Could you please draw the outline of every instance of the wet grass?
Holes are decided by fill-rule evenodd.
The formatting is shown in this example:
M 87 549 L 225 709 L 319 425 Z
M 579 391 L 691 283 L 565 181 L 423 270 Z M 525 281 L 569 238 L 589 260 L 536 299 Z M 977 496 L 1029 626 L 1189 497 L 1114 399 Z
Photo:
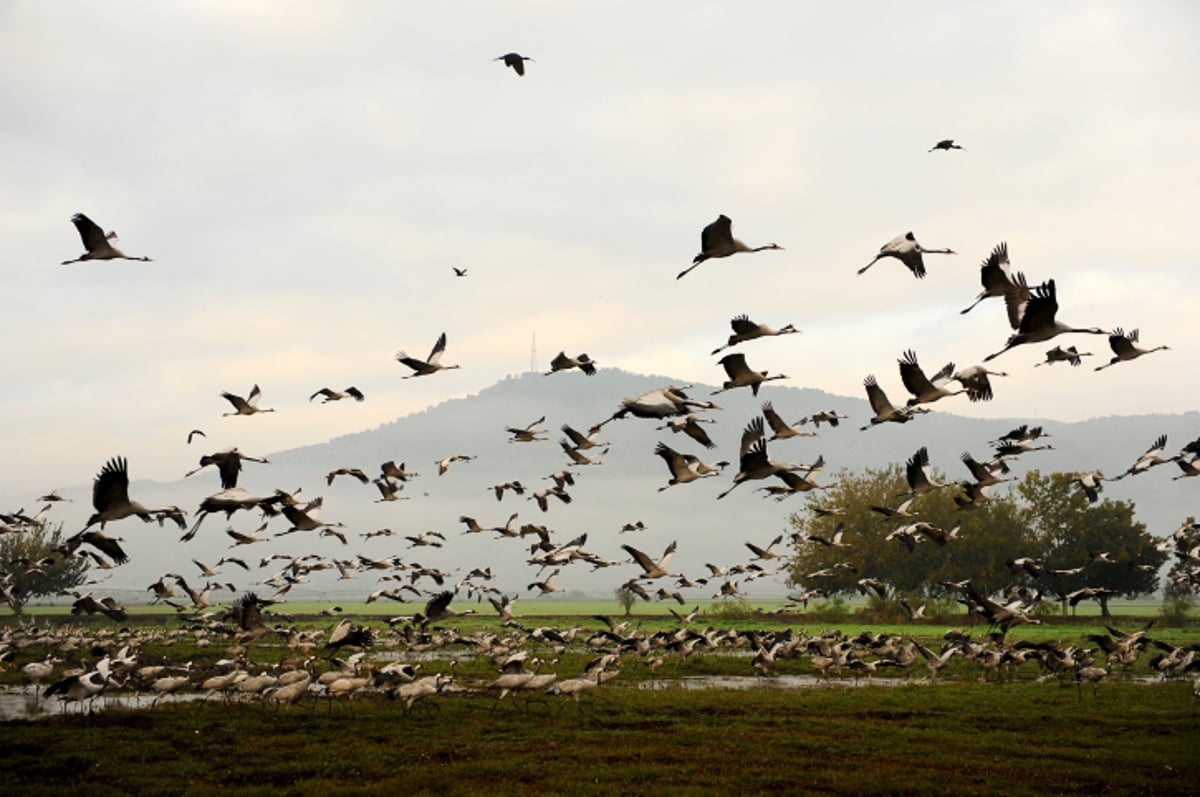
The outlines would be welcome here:
M 378 698 L 329 707 L 323 702 L 277 710 L 256 705 L 170 705 L 148 712 L 110 712 L 0 725 L 0 793 L 25 795 L 190 794 L 489 794 L 904 793 L 1036 794 L 1063 793 L 1188 794 L 1200 780 L 1200 710 L 1186 681 L 1148 686 L 1106 682 L 1095 692 L 1056 683 L 955 683 L 829 690 L 638 690 L 617 680 L 577 704 L 539 697 L 526 708 L 522 700 L 495 705 L 486 696 L 446 695 L 411 712 Z

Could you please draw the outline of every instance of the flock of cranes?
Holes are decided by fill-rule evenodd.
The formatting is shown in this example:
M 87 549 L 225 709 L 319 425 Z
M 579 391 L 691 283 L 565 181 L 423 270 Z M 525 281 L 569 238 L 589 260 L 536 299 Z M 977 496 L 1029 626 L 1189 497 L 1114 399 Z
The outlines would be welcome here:
M 343 522 L 322 520 L 323 499 L 302 500 L 297 489 L 256 496 L 238 485 L 243 461 L 271 464 L 233 448 L 204 455 L 186 478 L 214 464 L 222 489 L 201 501 L 189 528 L 186 512 L 175 505 L 149 509 L 131 498 L 128 462 L 118 455 L 103 465 L 93 482 L 91 518 L 58 550 L 61 556 L 89 555 L 110 568 L 130 561 L 122 539 L 106 535 L 106 526 L 130 518 L 178 526 L 183 544 L 194 538 L 208 514 L 261 513 L 264 523 L 251 535 L 227 528 L 233 547 L 264 545 L 291 534 L 330 538 L 347 547 L 352 533 Z M 264 625 L 257 609 L 283 599 L 293 587 L 326 570 L 348 580 L 365 573 L 391 583 L 368 594 L 367 601 L 426 599 L 423 610 L 399 621 L 410 644 L 431 645 L 447 635 L 433 626 L 476 611 L 451 607 L 457 597 L 489 599 L 503 623 L 515 622 L 512 596 L 492 585 L 491 563 L 481 563 L 464 578 L 399 557 L 292 555 L 277 552 L 258 566 L 267 569 L 276 557 L 287 564 L 256 583 L 276 590 L 265 602 L 247 593 L 230 610 L 238 639 L 257 639 L 288 631 Z M 678 548 L 673 540 L 656 560 L 630 543 L 618 546 L 630 559 L 613 562 L 590 548 L 587 533 L 560 544 L 546 525 L 519 522 L 514 512 L 504 525 L 489 528 L 462 514 L 463 535 L 494 534 L 496 540 L 533 538 L 527 563 L 535 572 L 525 589 L 533 597 L 562 591 L 570 566 L 636 568 L 619 586 L 644 599 L 687 603 L 681 590 L 705 588 L 717 599 L 741 595 L 740 583 L 774 575 L 787 564 L 782 534 L 765 545 L 742 541 L 754 558 L 732 565 L 707 564 L 711 577 L 693 578 L 670 569 Z M 788 423 L 769 399 L 742 430 L 736 462 L 706 463 L 659 440 L 646 443 L 646 454 L 662 458 L 670 478 L 658 491 L 734 475 L 715 499 L 724 499 L 743 483 L 760 482 L 766 497 L 779 499 L 836 486 L 816 482 L 825 466 L 824 455 L 808 465 L 785 462 L 768 454 L 768 443 L 815 435 L 822 423 L 834 429 L 847 417 L 827 409 Z M 1169 347 L 1140 348 L 1138 329 L 1074 327 L 1059 320 L 1056 280 L 1030 285 L 1023 273 L 1012 271 L 1007 242 L 996 245 L 980 267 L 982 290 L 962 315 L 990 298 L 1002 298 L 1011 332 L 1003 348 L 983 358 L 984 364 L 1019 346 L 1046 342 L 1065 334 L 1106 334 L 1114 356 L 1096 372 Z M 808 655 L 824 669 L 868 671 L 924 658 L 934 676 L 953 657 L 1021 656 L 1014 646 L 973 649 L 961 639 L 940 652 L 900 640 L 797 639 L 753 636 L 754 667 L 765 674 L 786 655 Z M 712 450 L 713 402 L 691 397 L 692 386 L 670 385 L 622 399 L 612 415 L 580 431 L 564 422 L 559 447 L 574 469 L 601 464 L 609 444 L 598 439 L 605 424 L 630 417 L 665 422 L 654 428 L 683 434 L 682 443 Z M 913 500 L 934 490 L 962 487 L 959 503 L 965 510 L 988 502 L 987 489 L 1009 480 L 1007 460 L 1045 446 L 1022 434 L 999 445 L 994 459 L 984 462 L 961 456 L 974 481 L 946 484 L 935 481 L 927 448 L 921 445 L 905 465 L 909 489 L 897 507 L 875 507 L 878 513 L 900 523 L 888 536 L 912 549 L 922 537 L 944 547 L 956 534 L 921 520 Z M 973 403 L 995 399 L 991 378 L 1011 375 L 979 364 L 958 370 L 952 361 L 928 376 L 911 347 L 898 358 L 899 378 L 910 398 L 894 405 L 872 374 L 863 383 L 873 415 L 860 430 L 888 423 L 907 424 L 932 411 L 929 405 L 963 394 Z M 575 678 L 559 680 L 556 661 L 531 663 L 523 657 L 498 665 L 501 673 L 488 687 L 503 697 L 519 689 L 552 690 L 575 697 L 617 673 L 620 653 L 630 647 L 646 655 L 660 643 L 611 627 L 606 638 L 612 648 Z M 742 314 L 731 318 L 732 335 L 712 352 L 727 377 L 712 395 L 747 387 L 755 397 L 786 374 L 751 368 L 743 351 L 725 351 L 758 339 L 801 334 L 791 323 L 773 329 Z M 325 684 L 330 695 L 384 686 L 409 705 L 452 684 L 454 675 L 442 672 L 428 680 L 375 668 L 365 678 L 353 670 Z M 183 610 L 198 617 L 214 607 L 214 593 L 224 587 L 211 581 L 224 564 L 251 570 L 237 557 L 223 557 L 215 569 L 196 563 L 207 583 L 195 590 L 182 575 L 168 571 L 148 589 L 158 601 L 187 594 Z M 752 247 L 733 236 L 731 217 L 722 214 L 702 229 L 700 250 L 675 279 L 682 279 L 705 261 L 784 248 L 773 242 Z M 572 504 L 573 471 L 562 469 L 547 477 L 554 486 L 532 490 L 514 478 L 486 488 L 501 503 L 512 496 L 534 503 L 542 513 Z M 341 475 L 379 489 L 378 503 L 402 502 L 406 484 L 419 475 L 389 460 L 374 479 L 360 467 L 338 467 L 325 474 L 327 487 Z M 910 231 L 889 240 L 857 274 L 888 258 L 899 261 L 918 279 L 928 278 L 925 255 L 957 253 L 951 248 L 925 248 Z M 128 668 L 105 657 L 90 670 L 58 682 L 46 692 L 82 701 L 97 694 Z M 1111 482 L 1141 474 L 1168 461 L 1178 463 L 1182 479 L 1200 474 L 1200 440 L 1168 457 L 1164 437 Z M 130 257 L 114 246 L 115 238 L 81 213 L 72 217 L 86 253 L 62 264 L 115 259 L 150 261 L 150 257 Z M 1033 620 L 1018 606 L 979 593 L 968 583 L 959 588 L 971 609 L 1002 630 Z M 429 376 L 463 366 L 443 363 L 448 335 L 442 331 L 425 360 L 398 351 L 394 360 L 411 370 L 400 379 Z M 374 633 L 345 619 L 329 632 L 324 648 L 371 647 Z M 234 410 L 223 416 L 252 416 L 277 410 L 258 406 L 263 392 L 256 383 L 246 396 L 221 392 Z M 549 441 L 545 413 L 532 423 L 503 427 L 514 445 Z M 586 352 L 573 357 L 562 351 L 551 362 L 547 376 L 577 369 L 590 378 L 599 365 Z M 305 693 L 313 679 L 297 671 L 294 680 L 264 686 L 277 702 L 292 702 Z M 1094 682 L 1100 678 L 1087 655 L 1039 651 L 1043 662 L 1071 659 L 1076 679 Z M 322 386 L 308 397 L 309 402 L 365 401 L 365 393 L 353 385 L 340 390 Z M 430 530 L 403 536 L 411 548 L 441 548 L 449 544 L 446 533 Z M 1038 365 L 1065 362 L 1075 366 L 1093 353 L 1055 346 Z M 1091 501 L 1097 500 L 1105 478 L 1094 469 L 1080 472 L 1076 481 Z M 663 648 L 723 644 L 698 632 L 660 642 Z M 78 610 L 121 614 L 119 605 L 77 595 Z M 530 58 L 511 51 L 494 59 L 523 77 Z M 474 455 L 450 454 L 435 461 L 440 479 L 456 463 L 471 463 Z M 839 549 L 853 546 L 840 532 L 812 542 Z M 165 694 L 188 682 L 172 676 L 152 688 Z M 881 581 L 864 574 L 859 588 L 884 593 Z M 965 149 L 950 138 L 937 142 L 928 152 Z M 360 532 L 363 540 L 395 536 L 389 528 Z M 1196 550 L 1178 542 L 1175 552 L 1185 560 L 1200 558 Z M 264 534 L 277 517 L 289 524 L 285 530 Z M 675 579 L 676 590 L 650 589 L 663 579 Z M 30 679 L 47 680 L 49 673 L 34 667 Z M 467 268 L 453 267 L 454 277 L 467 277 Z M 229 688 L 252 679 L 245 671 Z M 641 521 L 620 531 L 643 531 Z M 538 673 L 548 662 L 555 672 Z M 194 429 L 187 443 L 205 432 Z

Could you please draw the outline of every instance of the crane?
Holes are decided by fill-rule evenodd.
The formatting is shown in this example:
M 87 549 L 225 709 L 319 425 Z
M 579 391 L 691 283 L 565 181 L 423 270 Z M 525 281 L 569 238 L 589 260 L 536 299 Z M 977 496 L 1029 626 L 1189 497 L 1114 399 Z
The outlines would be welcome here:
M 1006 242 L 1000 242 L 992 251 L 988 257 L 980 265 L 980 278 L 983 290 L 971 305 L 959 312 L 965 314 L 985 299 L 994 297 L 1003 298 L 1012 284 L 1010 264 Z
M 249 393 L 245 398 L 227 391 L 221 393 L 221 396 L 231 403 L 236 411 L 231 413 L 223 413 L 223 417 L 235 415 L 251 415 L 261 412 L 275 412 L 274 408 L 258 408 L 258 402 L 261 396 L 261 391 L 258 385 L 254 384 Z
M 409 356 L 402 350 L 395 355 L 396 360 L 412 369 L 414 373 L 401 377 L 405 379 L 434 374 L 439 371 L 460 368 L 460 365 L 441 365 L 440 360 L 445 350 L 447 341 L 445 332 L 442 332 L 427 359 L 423 361 Z
M 718 470 L 708 467 L 693 455 L 684 455 L 660 442 L 656 446 L 654 453 L 663 459 L 671 472 L 672 476 L 667 485 L 658 488 L 659 493 L 677 484 L 683 484 L 719 474 Z
M 713 391 L 711 395 L 715 395 L 722 392 L 740 387 L 750 387 L 756 397 L 759 387 L 763 382 L 790 378 L 784 374 L 778 374 L 769 376 L 767 371 L 754 371 L 748 367 L 743 353 L 735 353 L 727 355 L 718 361 L 723 367 L 729 378 L 719 390 Z
M 1105 334 L 1099 327 L 1082 328 L 1072 327 L 1056 319 L 1058 307 L 1055 282 L 1051 279 L 1030 290 L 1023 273 L 1018 273 L 1005 296 L 1010 326 L 1016 331 L 1009 338 L 1004 348 L 984 358 L 985 363 L 1018 345 L 1049 340 L 1061 334 L 1072 333 Z
M 733 333 L 728 339 L 726 344 L 715 349 L 710 353 L 715 355 L 728 348 L 743 342 L 767 336 L 777 336 L 787 334 L 797 334 L 801 332 L 790 323 L 778 329 L 754 322 L 747 315 L 743 314 L 734 317 L 730 322 Z
M 72 260 L 63 261 L 62 265 L 91 260 L 101 260 L 120 259 L 153 262 L 148 256 L 135 257 L 126 255 L 111 243 L 117 239 L 116 232 L 103 233 L 102 228 L 85 215 L 77 212 L 71 219 L 79 234 L 87 252 Z
M 905 423 L 911 420 L 915 414 L 928 413 L 929 409 L 924 407 L 914 406 L 898 409 L 891 403 L 873 375 L 869 375 L 864 379 L 864 383 L 870 405 L 875 414 L 868 425 L 860 428 L 860 430 L 866 430 L 876 425 L 888 422 Z
M 927 378 L 920 366 L 914 350 L 906 350 L 902 359 L 898 360 L 900 374 L 903 384 L 913 397 L 906 403 L 908 407 L 934 402 L 942 398 L 966 392 L 966 388 L 953 390 L 947 387 L 954 379 L 954 363 L 948 363 L 931 378 Z
M 267 458 L 258 458 L 242 454 L 237 447 L 233 447 L 205 455 L 200 458 L 198 467 L 184 474 L 184 479 L 191 476 L 209 465 L 215 465 L 219 472 L 222 489 L 231 489 L 237 487 L 237 482 L 242 468 L 241 461 L 250 461 L 269 464 Z
M 557 372 L 574 368 L 578 368 L 590 377 L 595 374 L 597 369 L 593 360 L 585 353 L 583 353 L 575 357 L 567 356 L 563 350 L 551 360 L 551 370 L 544 373 L 544 375 L 550 375 Z
M 1163 345 L 1148 349 L 1141 348 L 1136 345 L 1139 339 L 1139 330 L 1133 329 L 1127 335 L 1122 328 L 1116 327 L 1108 338 L 1110 346 L 1115 356 L 1106 364 L 1097 367 L 1093 370 L 1099 371 L 1121 362 L 1128 361 L 1159 350 L 1169 350 L 1169 346 Z
M 1091 352 L 1079 352 L 1074 345 L 1064 350 L 1061 346 L 1057 346 L 1046 352 L 1044 361 L 1035 364 L 1035 368 L 1042 365 L 1051 365 L 1057 362 L 1068 362 L 1074 367 L 1078 367 L 1081 363 L 1081 358 L 1085 356 L 1093 356 Z
M 309 400 L 310 402 L 318 396 L 323 396 L 322 403 L 328 403 L 332 401 L 338 401 L 348 397 L 352 398 L 361 403 L 365 398 L 364 394 L 355 386 L 351 386 L 342 391 L 337 391 L 327 387 L 322 388 L 311 395 Z
M 878 261 L 883 258 L 892 257 L 902 262 L 916 278 L 924 278 L 926 274 L 923 258 L 923 254 L 935 253 L 946 254 L 957 254 L 954 250 L 946 248 L 936 249 L 928 249 L 923 247 L 916 241 L 914 233 L 910 231 L 902 235 L 898 236 L 882 246 L 880 251 L 870 263 L 858 270 L 858 274 L 862 274 Z
M 965 148 L 955 143 L 954 139 L 944 139 L 937 142 L 928 152 L 933 152 L 938 150 L 947 151 L 954 149 L 963 150 L 965 151 Z
M 492 59 L 495 61 L 503 61 L 505 66 L 511 68 L 520 76 L 524 76 L 525 72 L 524 61 L 535 61 L 532 57 L 523 56 L 515 52 L 510 52 Z
M 694 257 L 692 264 L 677 275 L 677 279 L 681 278 L 707 259 L 726 257 L 741 252 L 757 252 L 767 250 L 780 250 L 784 249 L 773 242 L 759 247 L 751 247 L 732 236 L 732 220 L 723 214 L 703 229 L 701 235 L 701 252 Z

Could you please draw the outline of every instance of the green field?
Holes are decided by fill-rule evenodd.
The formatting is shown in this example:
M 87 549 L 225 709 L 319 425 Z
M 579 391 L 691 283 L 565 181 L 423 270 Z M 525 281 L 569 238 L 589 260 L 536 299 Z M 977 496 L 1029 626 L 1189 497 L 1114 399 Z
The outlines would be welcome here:
M 320 795 L 341 794 L 756 794 L 760 793 L 931 794 L 1195 794 L 1200 777 L 1200 710 L 1186 682 L 1161 685 L 1104 684 L 1095 694 L 1057 683 L 959 684 L 781 692 L 770 690 L 642 690 L 612 684 L 576 705 L 539 698 L 529 704 L 450 695 L 406 713 L 398 704 L 375 701 L 282 708 L 178 704 L 132 714 L 115 712 L 0 725 L 0 793 L 25 796 L 160 794 Z
M 869 674 L 850 668 L 819 672 L 812 653 L 778 660 L 765 678 L 752 665 L 754 635 L 781 632 L 843 639 L 889 635 L 939 648 L 947 623 L 877 624 L 821 621 L 812 616 L 770 614 L 775 605 L 712 608 L 693 628 L 738 632 L 742 645 L 694 653 L 625 650 L 619 654 L 615 677 L 576 701 L 539 690 L 499 700 L 485 688 L 497 676 L 496 659 L 480 649 L 481 641 L 510 637 L 532 656 L 555 660 L 564 680 L 613 644 L 596 633 L 608 628 L 595 614 L 628 621 L 630 639 L 677 631 L 680 624 L 657 604 L 622 619 L 614 602 L 524 602 L 520 629 L 501 626 L 491 611 L 435 625 L 432 644 L 418 644 L 382 620 L 394 612 L 357 615 L 378 637 L 364 660 L 378 667 L 397 660 L 420 663 L 425 674 L 454 672 L 453 686 L 407 709 L 383 690 L 367 688 L 348 700 L 330 700 L 318 691 L 282 708 L 252 699 L 166 702 L 149 711 L 111 705 L 89 716 L 48 699 L 38 720 L 0 722 L 0 795 L 165 794 L 645 794 L 747 793 L 1194 794 L 1200 778 L 1200 702 L 1192 696 L 1192 675 L 1165 681 L 1150 663 L 1152 645 L 1129 667 L 1108 664 L 1110 675 L 1095 687 L 1031 662 L 998 671 L 955 656 L 933 682 L 922 660 Z M 306 647 L 275 633 L 245 645 L 154 606 L 119 625 L 99 616 L 83 619 L 46 608 L 23 620 L 0 618 L 15 653 L 0 683 L 33 701 L 19 667 L 72 645 L 60 666 L 76 666 L 129 644 L 139 664 L 188 664 L 191 690 L 219 669 L 216 660 L 236 656 L 253 673 L 310 667 L 314 675 L 334 669 L 332 654 L 320 644 L 339 619 L 319 615 L 325 603 L 274 606 L 289 613 L 265 619 L 312 635 Z M 1049 642 L 1092 649 L 1099 665 L 1107 664 L 1090 636 L 1108 633 L 1098 616 L 1014 627 L 1002 644 L 1010 648 Z M 1195 620 L 1173 624 L 1157 619 L 1151 637 L 1166 647 L 1200 644 Z M 1155 616 L 1152 604 L 1142 616 L 1119 615 L 1108 622 L 1123 631 L 1134 631 Z M 581 631 L 564 647 L 536 638 L 538 627 Z M 984 627 L 957 624 L 982 645 L 995 648 Z M 136 694 L 139 680 L 131 670 L 114 694 Z

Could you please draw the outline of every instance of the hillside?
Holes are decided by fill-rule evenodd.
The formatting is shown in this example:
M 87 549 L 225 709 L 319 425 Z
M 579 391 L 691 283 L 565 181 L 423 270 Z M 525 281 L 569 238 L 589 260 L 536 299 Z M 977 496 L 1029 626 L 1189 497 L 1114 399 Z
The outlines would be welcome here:
M 267 454 L 270 465 L 246 464 L 240 485 L 257 495 L 300 487 L 304 498 L 324 496 L 323 520 L 344 522 L 349 546 L 308 532 L 229 552 L 223 517 L 208 517 L 194 541 L 179 544 L 177 531 L 123 520 L 108 530 L 125 537 L 132 561 L 96 590 L 141 589 L 166 571 L 195 574 L 192 557 L 209 564 L 229 553 L 255 560 L 272 552 L 313 553 L 329 558 L 397 556 L 447 570 L 492 566 L 498 587 L 534 600 L 525 588 L 537 572 L 525 564 L 529 541 L 494 539 L 492 534 L 463 537 L 459 515 L 474 516 L 484 527 L 501 526 L 516 511 L 519 523 L 541 523 L 553 528 L 560 542 L 586 532 L 588 549 L 611 560 L 627 559 L 619 546 L 626 542 L 656 556 L 674 539 L 680 548 L 671 566 L 693 577 L 705 575 L 704 563 L 732 564 L 749 558 L 743 542 L 764 544 L 786 528 L 788 514 L 804 507 L 804 496 L 770 501 L 749 482 L 718 503 L 714 498 L 733 478 L 741 431 L 766 399 L 788 420 L 829 408 L 851 417 L 835 429 L 822 425 L 819 436 L 770 443 L 773 458 L 808 463 L 823 455 L 827 465 L 818 482 L 835 482 L 838 472 L 905 461 L 918 446 L 928 446 L 934 466 L 952 480 L 968 475 L 958 459 L 964 450 L 983 458 L 989 442 L 1023 422 L 1044 425 L 1055 450 L 1031 452 L 1018 460 L 1013 472 L 1099 469 L 1110 475 L 1122 471 L 1161 434 L 1168 434 L 1171 452 L 1200 433 L 1200 413 L 1097 418 L 1071 424 L 1027 418 L 980 420 L 953 414 L 967 402 L 951 398 L 934 405 L 935 411 L 904 425 L 888 424 L 860 432 L 872 413 L 863 399 L 832 395 L 815 389 L 768 385 L 756 399 L 744 388 L 712 397 L 722 407 L 709 430 L 718 447 L 710 452 L 684 436 L 655 430 L 656 422 L 629 417 L 606 425 L 601 438 L 611 444 L 602 464 L 577 468 L 570 506 L 554 501 L 548 512 L 510 493 L 497 503 L 490 485 L 517 479 L 533 490 L 550 485 L 543 477 L 570 464 L 556 442 L 563 422 L 582 430 L 613 415 L 623 397 L 673 383 L 670 378 L 603 369 L 592 379 L 575 372 L 552 375 L 528 374 L 507 378 L 468 398 L 451 400 L 375 428 L 314 445 Z M 1138 518 L 1155 534 L 1165 534 L 1187 516 L 1200 514 L 1199 480 L 1170 480 L 1179 470 L 1169 466 L 1106 487 L 1105 497 L 1135 500 Z M 149 506 L 176 504 L 190 511 L 218 488 L 216 472 L 212 469 L 174 483 L 134 481 L 130 494 Z M 376 488 L 343 476 L 327 487 L 324 474 L 337 467 L 358 467 L 375 477 L 385 459 L 403 463 L 422 475 L 409 483 L 404 501 L 378 504 Z M 659 440 L 712 464 L 722 459 L 735 463 L 722 477 L 658 492 L 670 476 L 653 449 Z M 605 594 L 636 572 L 630 565 L 593 572 L 585 565 L 576 565 L 559 577 L 564 588 Z M 370 573 L 342 582 L 333 570 L 311 575 L 311 583 L 297 593 L 364 597 L 378 586 Z M 384 526 L 402 535 L 435 530 L 447 535 L 445 547 L 409 550 L 403 536 L 362 539 L 362 534 Z M 88 485 L 63 491 L 76 502 L 55 507 L 53 515 L 73 531 L 87 519 Z M 544 414 L 550 441 L 510 444 L 505 426 L 523 427 Z M 242 590 L 274 571 L 227 568 L 222 576 Z M 476 456 L 438 477 L 435 461 L 452 453 Z M 765 579 L 753 585 L 757 593 L 783 592 L 781 579 Z M 243 533 L 255 529 L 260 521 L 242 513 L 232 523 Z M 621 524 L 640 520 L 648 530 L 620 535 Z M 696 385 L 688 394 L 707 399 L 713 387 Z M 19 495 L 7 504 L 33 506 L 32 497 Z M 689 600 L 708 600 L 712 589 L 694 592 Z M 273 521 L 269 534 L 286 529 L 283 519 Z

